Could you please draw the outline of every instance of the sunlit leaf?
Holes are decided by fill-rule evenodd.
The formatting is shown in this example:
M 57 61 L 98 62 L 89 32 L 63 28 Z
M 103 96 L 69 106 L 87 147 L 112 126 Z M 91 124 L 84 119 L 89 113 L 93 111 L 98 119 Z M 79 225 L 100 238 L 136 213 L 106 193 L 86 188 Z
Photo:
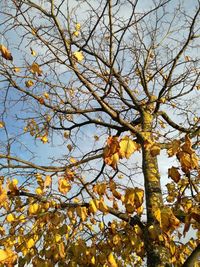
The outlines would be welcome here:
M 0 44 L 0 50 L 3 58 L 5 58 L 7 60 L 11 60 L 12 62 L 13 58 L 10 51 L 4 46 L 5 45 Z
M 41 69 L 38 64 L 34 62 L 30 67 L 31 72 L 38 75 L 38 76 L 42 76 L 43 71 Z
M 114 257 L 112 252 L 111 252 L 108 257 L 108 261 L 111 267 L 118 267 L 117 263 Z
M 77 51 L 73 53 L 74 56 L 77 61 L 82 61 L 84 59 L 83 52 L 81 51 Z
M 65 194 L 69 192 L 71 188 L 71 186 L 68 181 L 64 178 L 60 178 L 58 182 L 58 189 L 61 193 Z
M 34 82 L 31 80 L 27 80 L 25 83 L 26 87 L 30 88 L 30 87 L 34 85 Z
M 136 151 L 138 150 L 138 144 L 132 140 L 127 136 L 123 137 L 125 138 L 122 138 L 119 144 L 120 145 L 119 154 L 120 158 L 124 158 L 124 157 L 128 159 L 129 159 L 132 154 Z

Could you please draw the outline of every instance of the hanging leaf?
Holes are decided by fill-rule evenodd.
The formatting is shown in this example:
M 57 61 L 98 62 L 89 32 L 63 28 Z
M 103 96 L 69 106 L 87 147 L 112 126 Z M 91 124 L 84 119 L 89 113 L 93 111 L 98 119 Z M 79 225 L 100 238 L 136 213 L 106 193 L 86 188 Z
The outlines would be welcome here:
M 9 249 L 5 249 L 7 250 L 0 249 L 0 262 L 1 266 L 3 263 L 3 266 L 10 266 L 10 267 L 15 265 L 17 259 L 17 255 L 11 250 Z
M 38 75 L 38 76 L 42 76 L 43 71 L 42 71 L 37 63 L 33 63 L 30 68 L 31 72 Z
M 178 182 L 179 181 L 181 176 L 176 167 L 172 166 L 172 167 L 168 169 L 168 177 L 171 177 L 177 184 Z
M 167 152 L 169 157 L 171 157 L 175 155 L 176 155 L 176 153 L 180 150 L 180 146 L 181 144 L 180 140 L 173 140 L 171 143 Z
M 122 138 L 119 144 L 120 145 L 119 154 L 120 158 L 124 158 L 124 157 L 128 159 L 129 159 L 132 154 L 139 149 L 139 147 L 137 143 L 132 140 L 127 136 L 126 136 Z
M 65 194 L 70 191 L 71 187 L 71 186 L 65 178 L 60 178 L 58 182 L 58 189 L 61 193 Z
M 31 80 L 29 80 L 25 82 L 26 87 L 30 88 L 30 87 L 34 85 L 34 82 Z
M 111 267 L 118 267 L 118 265 L 114 257 L 112 252 L 111 252 L 108 257 L 108 261 Z
M 44 183 L 44 188 L 49 188 L 51 186 L 52 182 L 52 177 L 50 175 L 46 175 Z
M 154 157 L 160 154 L 160 150 L 161 150 L 159 146 L 159 145 L 154 144 L 150 149 L 150 152 L 153 157 Z
M 4 126 L 4 122 L 0 121 L 0 128 L 3 128 Z
M 84 59 L 83 52 L 81 51 L 77 51 L 73 53 L 74 56 L 77 61 L 82 61 Z
M 30 47 L 31 53 L 32 56 L 36 56 L 37 55 L 36 51 L 35 51 L 31 48 Z
M 13 58 L 10 51 L 4 46 L 5 45 L 0 44 L 0 50 L 3 58 L 5 58 L 7 60 L 11 60 L 12 62 Z

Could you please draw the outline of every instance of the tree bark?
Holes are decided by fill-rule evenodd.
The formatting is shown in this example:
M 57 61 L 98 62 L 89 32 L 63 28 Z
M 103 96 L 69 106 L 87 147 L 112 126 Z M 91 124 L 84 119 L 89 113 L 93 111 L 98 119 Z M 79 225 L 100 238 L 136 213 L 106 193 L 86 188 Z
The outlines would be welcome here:
M 159 233 L 160 227 L 159 223 L 155 219 L 153 213 L 153 208 L 158 207 L 156 208 L 161 208 L 163 205 L 163 201 L 160 180 L 160 175 L 158 167 L 157 158 L 156 156 L 152 156 L 150 149 L 147 142 L 143 139 L 142 144 L 143 163 L 142 164 L 144 177 L 145 189 L 146 204 L 147 214 L 147 227 L 145 245 L 147 253 L 147 267 L 167 267 L 171 266 L 170 261 L 170 254 L 169 250 L 165 245 L 163 241 L 156 241 L 151 240 L 147 230 L 150 225 L 155 225 Z M 142 125 L 144 137 L 147 136 L 153 140 L 152 131 L 152 127 L 153 117 L 149 112 L 144 112 L 143 117 L 143 123 Z

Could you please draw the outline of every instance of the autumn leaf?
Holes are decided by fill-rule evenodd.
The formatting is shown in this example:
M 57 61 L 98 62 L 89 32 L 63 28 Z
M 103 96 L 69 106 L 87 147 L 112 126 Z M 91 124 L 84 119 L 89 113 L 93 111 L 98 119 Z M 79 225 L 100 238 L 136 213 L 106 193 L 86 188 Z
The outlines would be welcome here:
M 8 214 L 6 218 L 7 222 L 11 223 L 15 221 L 15 216 L 12 214 Z
M 82 61 L 84 59 L 83 52 L 81 51 L 77 51 L 73 53 L 74 56 L 77 61 Z
M 35 244 L 35 242 L 33 238 L 30 238 L 27 242 L 26 244 L 28 249 L 31 249 Z
M 8 198 L 7 194 L 7 190 L 3 188 L 2 184 L 0 182 L 0 207 L 4 206 L 4 204 L 6 204 Z
M 80 31 L 74 31 L 73 34 L 75 37 L 78 37 L 80 33 L 78 32 Z
M 108 212 L 108 208 L 103 199 L 104 198 L 101 198 L 98 203 L 98 209 L 101 211 L 105 214 Z
M 11 60 L 12 62 L 13 58 L 10 51 L 4 46 L 5 45 L 0 44 L 0 50 L 3 58 L 5 58 L 7 60 Z
M 37 55 L 36 51 L 35 51 L 31 48 L 30 47 L 31 53 L 32 56 L 36 56 Z
M 137 143 L 132 140 L 127 136 L 126 136 L 122 138 L 119 144 L 120 146 L 119 152 L 119 156 L 120 158 L 124 158 L 124 157 L 128 159 L 129 159 L 132 154 L 136 151 L 137 151 L 139 147 Z
M 70 191 L 71 187 L 71 186 L 68 181 L 64 178 L 60 178 L 58 182 L 58 189 L 61 193 L 65 194 Z
M 157 221 L 158 221 L 163 232 L 167 233 L 171 232 L 179 226 L 180 222 L 175 216 L 172 211 L 169 207 L 164 207 L 160 208 L 156 208 L 154 211 L 154 215 Z
M 75 26 L 76 31 L 80 31 L 81 27 L 81 24 L 79 23 L 78 22 Z
M 87 209 L 86 207 L 80 207 L 80 206 L 76 208 L 77 215 L 81 218 L 82 221 L 85 221 L 86 220 L 88 216 Z
M 143 203 L 144 194 L 144 190 L 137 187 L 134 189 L 135 193 L 134 204 L 136 208 L 139 208 Z
M 160 154 L 160 150 L 161 150 L 159 145 L 154 144 L 150 149 L 150 152 L 153 157 L 154 157 Z
M 11 250 L 9 249 L 5 249 L 7 250 L 0 249 L 0 264 L 4 264 L 4 266 L 8 266 L 10 267 L 15 265 L 17 259 L 17 255 Z
M 37 63 L 33 63 L 30 67 L 30 69 L 33 74 L 37 74 L 38 76 L 42 76 L 43 71 L 42 71 Z
M 179 181 L 181 176 L 176 167 L 172 166 L 172 167 L 168 169 L 168 177 L 171 177 L 177 184 L 178 182 Z
M 18 67 L 16 67 L 12 70 L 16 73 L 17 73 L 21 71 L 22 70 Z
M 112 251 L 108 256 L 108 261 L 111 267 L 118 267 L 117 263 L 114 257 Z
M 106 164 L 111 166 L 114 169 L 116 169 L 118 161 L 119 161 L 119 151 L 120 147 L 119 143 L 118 138 L 117 136 L 109 136 L 107 140 L 107 144 L 105 148 L 104 147 L 103 156 L 104 160 Z
M 46 92 L 43 93 L 44 98 L 49 99 L 49 94 Z
M 39 212 L 39 207 L 38 203 L 32 203 L 34 204 L 30 204 L 28 210 L 29 215 L 33 215 L 37 214 L 38 210 Z
M 171 157 L 177 154 L 177 153 L 180 149 L 181 142 L 179 141 L 181 140 L 174 140 L 170 143 L 169 148 L 167 151 L 169 157 Z
M 4 126 L 4 122 L 0 121 L 0 128 L 3 128 Z
M 52 183 L 52 177 L 50 175 L 46 175 L 44 182 L 44 187 L 45 189 L 50 187 Z
M 25 83 L 26 87 L 29 88 L 34 85 L 34 82 L 31 80 L 27 80 Z
M 41 138 L 41 140 L 44 144 L 48 142 L 48 136 L 47 135 L 43 135 Z
M 89 203 L 89 211 L 94 214 L 96 213 L 98 209 L 97 206 L 97 202 L 96 201 L 92 199 Z

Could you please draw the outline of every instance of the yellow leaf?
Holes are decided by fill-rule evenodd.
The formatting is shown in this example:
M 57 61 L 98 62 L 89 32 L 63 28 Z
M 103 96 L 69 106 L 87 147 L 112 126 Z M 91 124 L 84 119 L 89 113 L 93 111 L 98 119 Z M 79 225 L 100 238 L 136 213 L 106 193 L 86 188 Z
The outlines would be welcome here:
M 141 189 L 136 187 L 134 190 L 135 192 L 134 204 L 136 208 L 139 208 L 143 203 L 144 194 L 144 190 Z
M 15 218 L 13 214 L 9 214 L 8 216 L 7 214 L 6 220 L 10 223 L 16 220 L 15 219 Z
M 61 258 L 65 258 L 66 255 L 65 250 L 65 246 L 63 242 L 61 242 L 60 244 L 59 242 L 58 249 L 59 253 Z
M 77 207 L 76 209 L 77 215 L 82 219 L 80 220 L 85 221 L 86 220 L 88 215 L 87 212 L 87 208 L 85 207 Z
M 108 257 L 108 261 L 111 267 L 118 267 L 118 266 L 114 257 L 112 253 L 113 252 L 111 252 Z
M 28 249 L 31 249 L 35 244 L 35 242 L 33 238 L 31 238 L 27 241 L 26 245 Z
M 91 200 L 89 203 L 89 209 L 91 213 L 95 214 L 97 211 L 98 210 L 96 204 L 94 200 Z
M 43 71 L 42 71 L 37 63 L 33 63 L 30 68 L 31 72 L 38 75 L 38 76 L 42 76 Z
M 5 58 L 7 60 L 11 60 L 12 62 L 13 58 L 10 52 L 4 45 L 0 44 L 0 50 L 3 58 Z
M 4 206 L 4 205 L 7 201 L 8 198 L 6 189 L 3 188 L 0 182 L 0 207 Z
M 79 31 L 74 31 L 73 34 L 74 36 L 78 37 L 79 35 Z
M 37 214 L 38 210 L 39 212 L 39 207 L 38 203 L 32 203 L 34 204 L 30 204 L 29 209 L 28 208 L 29 215 L 33 215 Z
M 71 186 L 65 178 L 60 178 L 58 182 L 58 189 L 61 193 L 65 194 L 70 191 L 71 187 Z
M 186 152 L 181 151 L 177 153 L 177 157 L 180 162 L 181 166 L 183 171 L 187 173 L 190 169 L 191 170 L 198 168 L 198 158 L 195 153 L 191 154 L 190 154 Z
M 41 140 L 44 144 L 48 142 L 48 136 L 47 135 L 43 135 L 41 138 Z
M 0 121 L 0 128 L 3 128 L 4 126 L 4 122 Z
M 99 225 L 100 230 L 104 230 L 105 228 L 104 223 L 102 222 L 100 222 Z
M 79 23 L 78 22 L 75 26 L 76 31 L 79 31 L 81 27 L 81 24 Z
M 166 101 L 166 98 L 162 97 L 161 99 L 160 97 L 160 102 L 163 103 L 167 102 Z
M 44 92 L 43 95 L 46 99 L 49 99 L 49 94 L 46 92 Z
M 173 140 L 171 143 L 169 148 L 167 152 L 168 152 L 168 156 L 171 157 L 175 155 L 180 149 L 180 144 L 181 144 L 180 140 Z
M 98 209 L 104 213 L 105 215 L 108 211 L 108 208 L 103 199 L 100 199 L 98 207 Z
M 180 222 L 174 215 L 172 211 L 169 207 L 164 207 L 160 209 L 158 207 L 155 211 L 154 209 L 154 215 L 158 222 L 159 222 L 160 226 L 163 231 L 163 232 L 167 233 L 171 232 L 179 226 Z
M 29 80 L 25 82 L 26 87 L 29 88 L 34 85 L 34 82 L 31 80 Z
M 176 167 L 172 166 L 172 167 L 168 169 L 168 177 L 171 177 L 177 184 L 178 182 L 179 181 L 181 176 Z
M 83 52 L 81 51 L 77 51 L 73 53 L 73 54 L 77 61 L 82 61 L 84 59 Z
M 49 175 L 48 174 L 45 178 L 44 184 L 44 188 L 50 187 L 52 183 L 52 177 Z
M 124 158 L 124 157 L 128 159 L 129 159 L 132 154 L 133 153 L 138 150 L 138 144 L 132 140 L 127 136 L 126 136 L 122 138 L 119 144 L 120 144 L 120 148 L 119 153 L 120 158 Z
M 39 187 L 37 188 L 36 188 L 35 192 L 37 193 L 35 194 L 42 195 L 43 194 L 43 190 Z
M 21 69 L 17 67 L 16 67 L 12 70 L 16 73 L 17 73 L 21 71 Z
M 91 264 L 94 265 L 95 265 L 95 257 L 93 255 L 91 259 Z
M 70 163 L 72 163 L 72 164 L 77 162 L 77 160 L 75 158 L 71 157 L 70 159 Z
M 55 237 L 55 241 L 58 242 L 61 240 L 61 235 L 60 234 L 56 234 Z
M 6 266 L 10 267 L 15 265 L 17 258 L 16 254 L 12 251 L 9 249 L 4 250 L 0 249 L 0 264 L 5 264 L 2 266 Z
M 38 54 L 31 48 L 30 47 L 31 53 L 32 56 L 36 56 Z

